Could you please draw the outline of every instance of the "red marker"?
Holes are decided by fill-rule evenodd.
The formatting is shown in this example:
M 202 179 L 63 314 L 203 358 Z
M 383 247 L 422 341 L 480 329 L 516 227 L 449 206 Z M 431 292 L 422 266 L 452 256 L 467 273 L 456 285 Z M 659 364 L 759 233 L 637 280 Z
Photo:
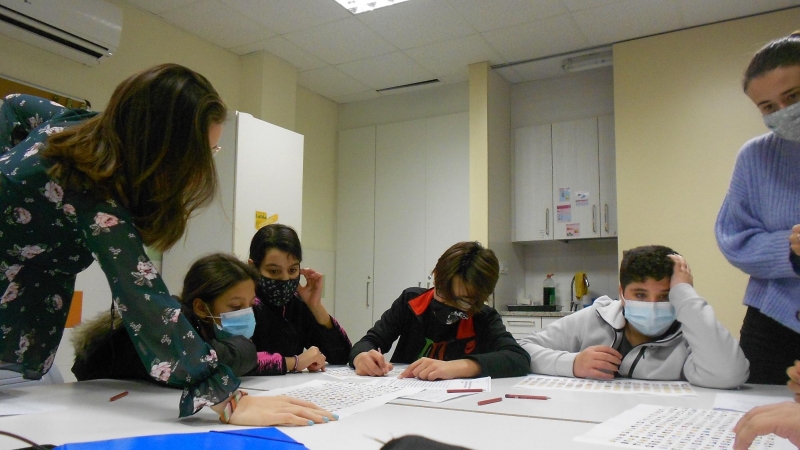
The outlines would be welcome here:
M 113 396 L 112 396 L 109 401 L 112 402 L 124 397 L 128 395 L 128 391 L 125 391 L 121 393 Z
M 480 406 L 502 401 L 502 398 L 500 397 L 496 397 L 498 398 L 494 398 L 483 400 L 476 403 Z
M 449 389 L 448 388 L 447 393 L 476 393 L 483 392 L 483 389 Z
M 550 398 L 551 397 L 534 395 L 512 394 L 505 394 L 506 399 L 507 398 L 527 399 L 540 400 L 549 400 Z

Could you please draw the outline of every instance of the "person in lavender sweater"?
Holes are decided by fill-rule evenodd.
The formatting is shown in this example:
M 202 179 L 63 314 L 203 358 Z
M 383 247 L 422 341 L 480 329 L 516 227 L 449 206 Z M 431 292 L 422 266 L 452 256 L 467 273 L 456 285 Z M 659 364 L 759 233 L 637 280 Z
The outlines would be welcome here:
M 770 384 L 783 384 L 787 382 L 786 368 L 800 358 L 800 31 L 770 42 L 756 53 L 746 70 L 743 83 L 744 91 L 759 109 L 770 132 L 746 142 L 738 154 L 730 186 L 716 221 L 715 232 L 719 247 L 730 263 L 751 276 L 743 300 L 748 309 L 741 330 L 740 345 L 751 364 L 749 383 Z

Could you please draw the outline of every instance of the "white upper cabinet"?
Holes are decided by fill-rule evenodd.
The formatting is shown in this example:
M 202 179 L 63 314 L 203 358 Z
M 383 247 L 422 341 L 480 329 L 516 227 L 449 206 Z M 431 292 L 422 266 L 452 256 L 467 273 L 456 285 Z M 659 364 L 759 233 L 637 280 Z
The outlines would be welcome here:
M 616 236 L 616 192 L 614 152 L 613 116 L 604 116 L 559 123 L 526 127 L 515 130 L 514 200 L 514 240 L 518 242 L 550 240 L 568 240 Z

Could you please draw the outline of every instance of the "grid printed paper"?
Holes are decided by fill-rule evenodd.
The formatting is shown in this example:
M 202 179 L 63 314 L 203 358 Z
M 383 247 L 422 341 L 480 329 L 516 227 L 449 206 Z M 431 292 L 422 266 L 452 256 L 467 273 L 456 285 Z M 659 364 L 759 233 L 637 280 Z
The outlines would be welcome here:
M 732 449 L 735 436 L 731 430 L 744 414 L 739 412 L 656 406 L 641 404 L 595 427 L 586 434 L 576 437 L 576 441 L 635 449 L 690 450 L 715 450 Z M 779 450 L 795 448 L 789 441 L 772 435 L 757 437 L 750 450 Z
M 267 391 L 260 395 L 272 396 L 277 395 L 285 395 L 295 398 L 312 402 L 321 408 L 337 414 L 341 417 L 347 416 L 386 404 L 390 401 L 403 396 L 413 395 L 422 389 L 378 385 L 374 383 L 357 383 L 314 380 L 309 382 L 295 386 Z
M 365 377 L 356 374 L 355 370 L 347 366 L 343 367 L 326 368 L 323 374 L 331 376 L 340 379 L 354 378 L 359 379 Z M 399 367 L 395 366 L 392 370 L 385 375 L 385 377 L 395 378 L 401 374 L 407 367 L 407 364 Z
M 656 381 L 632 379 L 597 380 L 577 378 L 530 375 L 513 387 L 537 389 L 554 389 L 585 392 L 601 392 L 625 394 L 648 394 L 670 396 L 697 396 L 690 383 L 683 381 Z

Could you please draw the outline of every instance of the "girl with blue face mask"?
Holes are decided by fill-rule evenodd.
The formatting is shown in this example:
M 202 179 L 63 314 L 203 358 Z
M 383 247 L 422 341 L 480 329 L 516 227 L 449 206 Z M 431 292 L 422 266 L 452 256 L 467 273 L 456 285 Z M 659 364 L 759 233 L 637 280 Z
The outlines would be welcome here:
M 252 340 L 259 351 L 268 352 L 275 358 L 271 374 L 277 375 L 306 370 L 313 371 L 324 371 L 326 362 L 332 364 L 345 364 L 352 346 L 346 332 L 328 312 L 321 300 L 323 289 L 323 275 L 310 268 L 301 268 L 302 250 L 299 238 L 293 228 L 282 224 L 271 224 L 260 228 L 251 240 L 249 264 L 258 271 L 259 275 L 255 290 L 257 299 L 254 306 L 256 325 Z
M 769 42 L 754 55 L 745 72 L 743 83 L 744 92 L 758 109 L 769 132 L 748 141 L 739 151 L 728 191 L 717 218 L 715 230 L 718 246 L 730 263 L 750 276 L 746 290 L 743 295 L 747 310 L 741 329 L 741 346 L 751 365 L 749 383 L 766 384 L 785 384 L 789 379 L 785 370 L 800 358 L 800 237 L 800 178 L 797 174 L 800 166 L 800 31 Z
M 188 319 L 201 339 L 211 347 L 217 363 L 227 366 L 237 376 L 270 375 L 280 364 L 280 358 L 265 352 L 259 352 L 250 339 L 255 329 L 255 319 L 252 308 L 255 298 L 256 284 L 260 278 L 259 273 L 251 266 L 228 254 L 216 253 L 201 258 L 194 262 L 184 278 L 180 313 Z M 103 378 L 122 379 L 143 379 L 152 381 L 151 368 L 144 367 L 127 332 L 118 316 L 111 324 L 107 312 L 75 329 L 76 360 L 72 370 L 79 381 Z M 327 422 L 336 416 L 309 403 L 286 397 L 278 402 L 261 397 L 247 396 L 230 417 L 230 423 L 265 426 L 282 424 L 305 425 Z M 240 411 L 256 411 L 260 418 L 254 421 L 235 414 L 244 403 L 249 405 Z M 170 320 L 178 315 L 176 311 L 164 319 Z M 278 416 L 283 412 L 290 412 L 289 416 Z

